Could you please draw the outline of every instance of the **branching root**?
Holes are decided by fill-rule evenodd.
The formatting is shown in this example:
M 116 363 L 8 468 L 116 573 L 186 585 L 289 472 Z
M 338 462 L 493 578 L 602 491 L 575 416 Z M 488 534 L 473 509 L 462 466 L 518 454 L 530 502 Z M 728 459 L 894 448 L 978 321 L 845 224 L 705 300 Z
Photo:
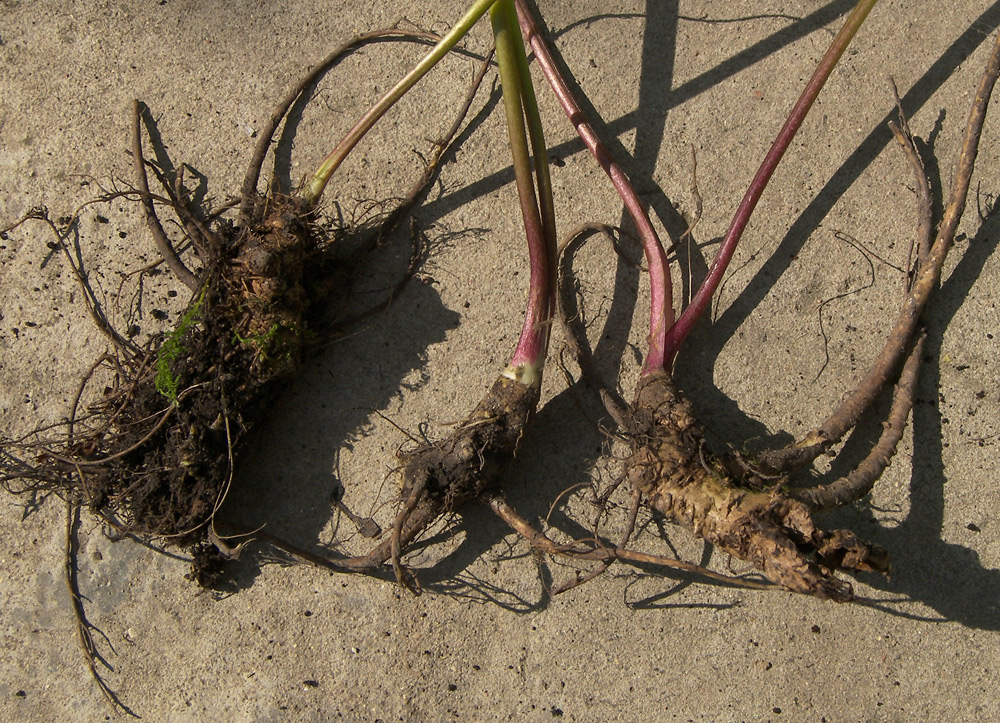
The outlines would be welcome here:
M 815 526 L 808 507 L 773 488 L 767 492 L 754 489 L 769 486 L 766 482 L 734 478 L 704 447 L 702 432 L 693 416 L 690 402 L 683 398 L 668 375 L 664 371 L 644 377 L 637 390 L 631 434 L 633 441 L 632 453 L 627 465 L 630 482 L 659 513 L 725 552 L 755 565 L 772 581 L 788 590 L 843 602 L 853 598 L 852 586 L 831 574 L 836 570 L 889 572 L 888 557 L 882 548 L 864 543 L 847 531 L 824 532 Z

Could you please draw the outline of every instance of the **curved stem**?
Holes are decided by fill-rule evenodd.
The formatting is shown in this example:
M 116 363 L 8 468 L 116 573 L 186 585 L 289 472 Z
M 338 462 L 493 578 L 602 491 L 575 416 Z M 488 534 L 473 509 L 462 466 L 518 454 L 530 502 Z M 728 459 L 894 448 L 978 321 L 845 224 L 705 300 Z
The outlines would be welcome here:
M 555 305 L 555 222 L 546 148 L 522 40 L 512 0 L 500 0 L 490 11 L 493 27 L 516 184 L 528 244 L 530 268 L 529 300 L 519 341 L 504 375 L 530 386 L 540 383 Z M 532 178 L 532 154 L 535 162 L 535 179 Z
M 331 53 L 308 73 L 282 100 L 274 109 L 267 123 L 262 130 L 246 173 L 241 190 L 241 214 L 242 222 L 245 226 L 249 221 L 257 191 L 257 185 L 263 163 L 279 125 L 285 117 L 292 105 L 304 91 L 346 56 L 369 43 L 397 39 L 413 40 L 431 45 L 442 39 L 437 35 L 420 31 L 393 28 L 375 31 L 357 36 L 342 45 Z
M 649 347 L 643 371 L 661 368 L 664 364 L 664 343 L 667 332 L 673 324 L 672 287 L 667 257 L 660 240 L 650 220 L 647 210 L 638 197 L 626 173 L 613 158 L 598 136 L 574 97 L 555 61 L 538 23 L 525 0 L 515 0 L 522 32 L 528 41 L 539 65 L 564 111 L 580 137 L 611 181 L 635 225 L 641 240 L 650 276 L 651 300 Z
M 752 181 L 734 216 L 708 274 L 689 305 L 666 336 L 664 365 L 669 366 L 675 357 L 680 345 L 707 307 L 719 285 L 751 216 L 773 173 L 833 69 L 870 12 L 877 0 L 860 0 L 821 60 L 786 121 Z
M 306 185 L 301 195 L 311 206 L 315 206 L 333 174 L 350 152 L 379 119 L 435 65 L 443 58 L 497 0 L 476 0 L 459 20 L 442 38 L 427 55 L 366 113 L 332 151 Z
M 197 293 L 200 286 L 200 280 L 182 261 L 169 241 L 156 213 L 149 188 L 142 149 L 140 123 L 143 105 L 138 99 L 133 100 L 131 129 L 132 133 L 132 147 L 133 165 L 147 224 L 159 252 L 175 276 L 193 292 Z

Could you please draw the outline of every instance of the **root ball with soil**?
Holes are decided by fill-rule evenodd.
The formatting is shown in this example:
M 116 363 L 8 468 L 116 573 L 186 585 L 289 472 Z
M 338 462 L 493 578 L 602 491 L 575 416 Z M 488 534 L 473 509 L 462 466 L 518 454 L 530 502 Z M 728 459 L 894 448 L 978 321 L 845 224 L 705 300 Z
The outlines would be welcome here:
M 301 80 L 273 111 L 247 169 L 235 222 L 223 216 L 232 203 L 214 212 L 191 204 L 181 171 L 166 173 L 143 157 L 141 126 L 153 122 L 144 105 L 135 100 L 132 111 L 134 188 L 109 194 L 94 202 L 122 198 L 139 201 L 162 262 L 190 289 L 191 297 L 174 328 L 139 347 L 109 323 L 89 286 L 86 271 L 67 248 L 76 223 L 54 223 L 44 208 L 35 209 L 13 227 L 34 219 L 48 226 L 84 292 L 92 316 L 113 347 L 93 364 L 81 385 L 64 426 L 37 431 L 19 440 L 0 440 L 0 480 L 12 491 L 54 491 L 93 511 L 118 533 L 158 538 L 193 551 L 193 578 L 206 587 L 220 582 L 221 562 L 232 550 L 215 531 L 215 517 L 232 483 L 236 459 L 282 389 L 300 368 L 307 346 L 328 330 L 318 320 L 334 316 L 327 307 L 342 302 L 349 292 L 351 267 L 390 234 L 435 179 L 443 155 L 457 133 L 487 66 L 485 61 L 456 122 L 435 148 L 422 177 L 392 214 L 363 228 L 347 229 L 323 221 L 316 208 L 336 165 L 324 164 L 302 193 L 258 192 L 258 180 L 275 133 L 293 105 L 337 62 L 363 45 L 392 39 L 436 45 L 430 54 L 439 60 L 462 35 L 442 38 L 429 33 L 395 29 L 358 36 L 333 52 Z M 412 73 L 366 118 L 367 128 L 353 131 L 338 147 L 340 161 L 387 109 L 432 66 L 432 62 L 419 73 Z M 180 245 L 170 241 L 156 208 L 170 207 L 185 237 Z M 413 232 L 415 247 L 411 265 L 393 293 L 417 270 L 420 234 Z M 95 401 L 86 393 L 96 379 L 108 384 Z M 177 248 L 181 245 L 194 251 L 195 269 L 190 269 Z M 163 190 L 151 193 L 148 177 L 152 171 Z

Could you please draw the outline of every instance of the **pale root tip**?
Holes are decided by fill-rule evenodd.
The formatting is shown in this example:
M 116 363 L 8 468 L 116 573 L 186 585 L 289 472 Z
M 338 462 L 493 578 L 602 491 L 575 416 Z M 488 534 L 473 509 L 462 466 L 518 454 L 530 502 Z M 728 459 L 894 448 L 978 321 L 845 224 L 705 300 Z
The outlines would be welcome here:
M 533 364 L 511 364 L 506 367 L 501 375 L 507 378 L 518 382 L 529 388 L 540 386 L 542 377 L 542 366 Z

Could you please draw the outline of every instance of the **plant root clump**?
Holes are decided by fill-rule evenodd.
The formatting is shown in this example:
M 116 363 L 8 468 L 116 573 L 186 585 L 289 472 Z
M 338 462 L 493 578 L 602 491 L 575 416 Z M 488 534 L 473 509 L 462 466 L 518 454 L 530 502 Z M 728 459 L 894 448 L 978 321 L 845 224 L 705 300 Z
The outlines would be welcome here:
M 300 365 L 311 296 L 305 270 L 320 252 L 310 213 L 298 198 L 276 196 L 258 199 L 249 222 L 239 227 L 223 224 L 202 238 L 202 255 L 207 264 L 199 276 L 199 287 L 174 329 L 144 350 L 118 349 L 117 359 L 105 363 L 114 371 L 114 382 L 83 418 L 72 420 L 64 445 L 49 445 L 38 451 L 34 476 L 64 490 L 83 492 L 83 501 L 121 531 L 162 537 L 188 547 L 206 540 L 207 528 L 232 477 L 233 459 L 279 389 Z M 196 558 L 206 570 L 213 566 L 203 550 Z
M 833 575 L 834 570 L 889 572 L 889 558 L 882 548 L 859 540 L 852 532 L 841 530 L 826 532 L 817 527 L 807 506 L 781 492 L 781 480 L 764 480 L 747 471 L 738 475 L 705 449 L 702 430 L 695 419 L 691 403 L 681 395 L 670 376 L 663 370 L 644 376 L 637 390 L 630 423 L 631 452 L 626 464 L 628 480 L 652 508 L 728 554 L 751 563 L 775 583 L 788 590 L 842 602 L 853 599 L 853 586 Z
M 84 377 L 66 421 L 57 427 L 40 429 L 19 440 L 0 439 L 0 483 L 13 492 L 54 491 L 73 503 L 87 506 L 117 533 L 153 537 L 191 550 L 193 560 L 191 579 L 208 588 L 222 581 L 222 562 L 233 550 L 218 538 L 212 522 L 232 483 L 235 461 L 250 435 L 293 374 L 299 369 L 317 301 L 330 295 L 331 268 L 345 266 L 333 256 L 350 231 L 320 227 L 310 206 L 300 198 L 275 193 L 265 197 L 253 194 L 237 225 L 227 219 L 210 222 L 187 203 L 178 177 L 177 192 L 168 202 L 183 223 L 201 266 L 195 273 L 173 258 L 190 277 L 192 297 L 172 329 L 138 346 L 108 324 L 92 295 L 85 295 L 92 315 L 114 348 L 96 361 Z M 71 231 L 53 225 L 43 208 L 28 217 L 48 222 L 84 290 L 88 290 L 85 271 L 73 263 L 65 238 Z M 169 265 L 172 251 L 150 204 L 145 204 L 150 227 L 156 227 L 162 255 Z M 145 202 L 149 197 L 144 189 L 136 195 Z M 101 388 L 94 399 L 87 387 Z
M 529 386 L 501 375 L 495 382 L 485 397 L 446 439 L 401 452 L 403 509 L 397 515 L 388 548 L 384 544 L 368 557 L 373 564 L 380 564 L 391 558 L 397 579 L 412 590 L 416 591 L 412 576 L 403 569 L 400 560 L 403 547 L 416 538 L 441 515 L 453 513 L 495 487 L 502 472 L 514 458 L 518 444 L 539 400 L 539 384 Z

